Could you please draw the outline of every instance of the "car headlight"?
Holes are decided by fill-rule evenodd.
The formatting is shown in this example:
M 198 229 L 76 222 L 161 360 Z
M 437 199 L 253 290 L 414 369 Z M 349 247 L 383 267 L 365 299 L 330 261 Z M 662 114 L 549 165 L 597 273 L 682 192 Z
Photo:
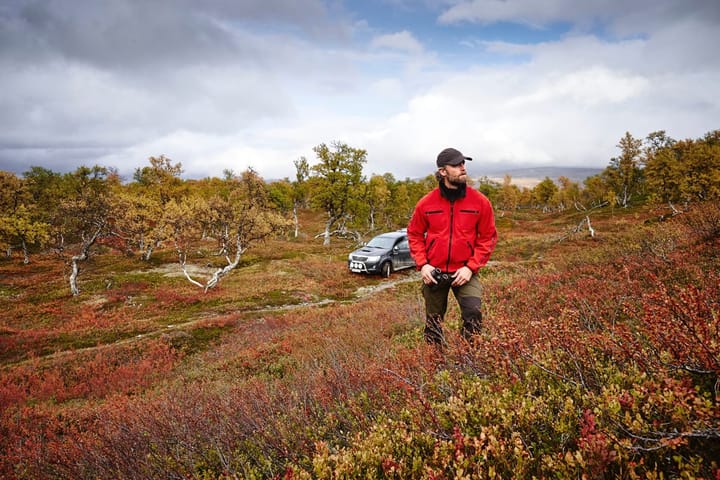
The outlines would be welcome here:
M 368 258 L 367 256 L 367 261 L 373 263 L 374 263 L 380 260 L 380 256 L 369 256 Z
M 349 254 L 348 257 L 348 261 L 352 261 L 352 254 Z

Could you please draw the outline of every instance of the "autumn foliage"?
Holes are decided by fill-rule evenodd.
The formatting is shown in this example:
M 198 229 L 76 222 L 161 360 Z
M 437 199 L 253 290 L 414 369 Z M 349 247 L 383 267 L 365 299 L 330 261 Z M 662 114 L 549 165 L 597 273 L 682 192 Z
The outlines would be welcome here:
M 563 478 L 720 478 L 720 207 L 715 203 L 689 205 L 679 214 L 655 207 L 605 211 L 592 218 L 597 237 L 566 231 L 578 221 L 572 214 L 519 214 L 499 220 L 501 242 L 490 266 L 482 271 L 484 330 L 471 346 L 458 336 L 459 311 L 448 314 L 449 347 L 442 353 L 422 343 L 423 307 L 415 272 L 398 272 L 389 280 L 349 274 L 344 263 L 350 242 L 323 248 L 321 239 L 272 238 L 247 254 L 220 286 L 205 294 L 186 281 L 171 249 L 157 249 L 143 265 L 120 250 L 106 247 L 86 262 L 82 297 L 68 294 L 59 263 L 50 256 L 37 255 L 28 266 L 14 257 L 0 262 L 0 298 L 3 308 L 0 336 L 0 477 L 5 478 Z M 323 225 L 323 219 L 305 211 L 304 224 Z

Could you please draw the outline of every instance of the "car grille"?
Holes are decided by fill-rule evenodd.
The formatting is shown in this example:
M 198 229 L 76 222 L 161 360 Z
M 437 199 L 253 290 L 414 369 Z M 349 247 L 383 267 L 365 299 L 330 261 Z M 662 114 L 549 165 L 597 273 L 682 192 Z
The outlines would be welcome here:
M 367 257 L 363 256 L 359 256 L 353 255 L 352 258 L 352 260 L 361 261 L 363 262 L 367 260 Z

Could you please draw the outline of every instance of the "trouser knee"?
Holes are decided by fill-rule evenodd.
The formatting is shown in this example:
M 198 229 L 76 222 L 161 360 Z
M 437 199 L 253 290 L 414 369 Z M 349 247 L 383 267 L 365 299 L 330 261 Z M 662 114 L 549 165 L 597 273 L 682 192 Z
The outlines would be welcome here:
M 459 301 L 461 309 L 462 325 L 462 334 L 465 339 L 469 340 L 471 336 L 480 333 L 482 324 L 481 299 L 477 297 L 461 297 Z
M 480 333 L 482 324 L 482 314 L 477 315 L 472 317 L 463 318 L 463 325 L 461 330 L 462 336 L 467 340 L 471 340 L 472 336 Z
M 426 319 L 424 333 L 424 338 L 427 343 L 432 344 L 438 344 L 440 345 L 445 343 L 445 341 L 442 329 L 442 322 L 443 318 L 442 315 L 436 314 L 427 314 Z

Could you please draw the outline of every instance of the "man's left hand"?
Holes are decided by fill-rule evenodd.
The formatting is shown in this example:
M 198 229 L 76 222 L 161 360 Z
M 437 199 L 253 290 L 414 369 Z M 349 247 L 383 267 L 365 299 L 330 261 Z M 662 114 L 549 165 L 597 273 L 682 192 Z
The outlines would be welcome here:
M 473 274 L 472 270 L 466 266 L 463 266 L 454 273 L 452 277 L 453 279 L 452 286 L 461 286 L 465 284 L 469 281 Z

